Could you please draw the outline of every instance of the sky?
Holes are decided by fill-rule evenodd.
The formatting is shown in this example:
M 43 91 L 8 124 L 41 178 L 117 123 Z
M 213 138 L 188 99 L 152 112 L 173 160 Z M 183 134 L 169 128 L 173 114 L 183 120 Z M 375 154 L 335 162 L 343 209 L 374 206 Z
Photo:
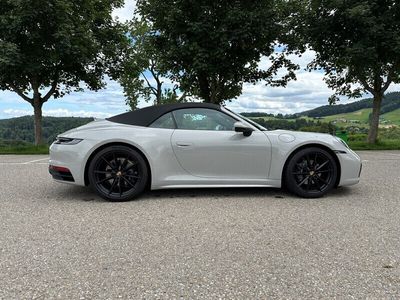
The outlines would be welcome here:
M 236 112 L 260 112 L 290 114 L 299 112 L 328 104 L 328 97 L 334 93 L 326 85 L 323 80 L 323 73 L 316 71 L 309 72 L 305 70 L 306 64 L 313 59 L 314 55 L 313 51 L 307 51 L 300 57 L 291 56 L 292 61 L 298 63 L 301 67 L 297 73 L 297 80 L 289 82 L 286 87 L 269 87 L 261 82 L 256 84 L 244 84 L 242 95 L 225 105 Z M 106 78 L 107 87 L 96 92 L 88 90 L 81 92 L 74 92 L 59 99 L 51 99 L 43 105 L 43 116 L 64 116 L 87 117 L 104 118 L 128 111 L 122 87 L 116 82 Z M 33 114 L 32 107 L 13 92 L 5 91 L 0 91 L 0 119 L 9 118 Z M 114 11 L 112 15 L 122 21 L 131 19 L 135 8 L 135 0 L 126 0 L 124 7 Z M 400 91 L 400 85 L 391 85 L 388 91 Z M 260 63 L 260 67 L 268 66 L 268 60 L 264 57 Z M 347 103 L 353 101 L 342 97 L 340 103 Z M 151 104 L 143 102 L 138 106 L 143 107 Z

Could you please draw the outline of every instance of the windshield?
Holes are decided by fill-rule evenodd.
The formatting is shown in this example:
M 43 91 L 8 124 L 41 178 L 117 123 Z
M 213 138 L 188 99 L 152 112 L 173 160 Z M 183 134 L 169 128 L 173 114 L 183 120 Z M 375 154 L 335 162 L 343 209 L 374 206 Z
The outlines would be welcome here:
M 226 107 L 223 108 L 225 109 L 238 117 L 245 120 L 246 121 L 254 126 L 258 129 L 262 131 L 266 131 L 269 130 L 259 124 L 255 122 L 250 119 L 243 116 L 239 114 L 234 112 Z

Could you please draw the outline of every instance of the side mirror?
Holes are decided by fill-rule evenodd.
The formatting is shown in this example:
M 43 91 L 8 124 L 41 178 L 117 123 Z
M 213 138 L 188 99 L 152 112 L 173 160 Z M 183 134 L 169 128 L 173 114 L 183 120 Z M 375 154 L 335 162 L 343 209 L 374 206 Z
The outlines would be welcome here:
M 244 136 L 247 136 L 245 137 L 251 136 L 251 135 L 254 130 L 241 122 L 236 122 L 234 125 L 235 132 L 242 132 Z

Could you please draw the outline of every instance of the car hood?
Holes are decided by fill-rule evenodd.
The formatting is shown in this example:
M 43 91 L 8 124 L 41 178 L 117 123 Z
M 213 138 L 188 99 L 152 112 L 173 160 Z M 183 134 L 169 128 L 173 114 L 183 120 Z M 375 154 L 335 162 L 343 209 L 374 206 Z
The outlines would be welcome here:
M 311 144 L 320 144 L 324 145 L 328 147 L 334 151 L 338 150 L 345 151 L 350 149 L 346 143 L 341 139 L 335 136 L 328 134 L 324 133 L 308 132 L 304 132 L 284 130 L 275 130 L 271 131 L 265 131 L 265 133 L 273 143 L 275 142 L 283 146 L 286 145 L 294 145 L 297 147 L 304 145 Z
M 268 133 L 273 134 L 277 136 L 291 136 L 295 138 L 296 139 L 319 140 L 330 140 L 335 137 L 331 135 L 326 133 L 308 132 L 295 131 L 285 130 L 275 130 L 271 131 L 268 131 Z

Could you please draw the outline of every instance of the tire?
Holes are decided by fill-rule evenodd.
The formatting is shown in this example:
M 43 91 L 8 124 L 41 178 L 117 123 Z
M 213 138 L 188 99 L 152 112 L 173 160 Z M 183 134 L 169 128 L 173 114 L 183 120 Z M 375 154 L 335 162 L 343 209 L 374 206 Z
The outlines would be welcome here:
M 311 147 L 300 150 L 293 155 L 288 162 L 284 174 L 284 183 L 286 188 L 291 192 L 301 197 L 308 198 L 318 198 L 323 196 L 335 186 L 338 175 L 338 167 L 334 158 L 330 153 L 323 149 L 315 147 Z
M 88 175 L 90 186 L 99 196 L 107 200 L 116 202 L 133 200 L 143 192 L 147 184 L 149 172 L 145 161 L 141 154 L 134 150 L 126 146 L 110 146 L 98 152 L 93 158 L 90 163 L 88 171 Z

